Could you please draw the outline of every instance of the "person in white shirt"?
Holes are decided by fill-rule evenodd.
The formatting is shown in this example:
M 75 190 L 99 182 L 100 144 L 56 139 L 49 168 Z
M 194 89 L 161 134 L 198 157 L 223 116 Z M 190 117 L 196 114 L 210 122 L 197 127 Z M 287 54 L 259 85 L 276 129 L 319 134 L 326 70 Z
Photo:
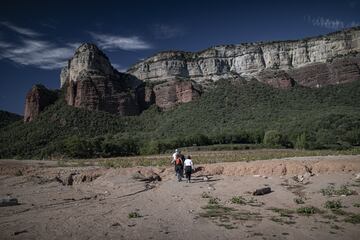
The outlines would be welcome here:
M 190 184 L 191 179 L 191 175 L 194 168 L 193 163 L 191 159 L 191 156 L 188 156 L 186 160 L 184 161 L 185 171 L 186 176 L 188 184 L 189 182 Z
M 172 163 L 174 163 L 175 162 L 177 157 L 180 153 L 181 152 L 177 149 L 176 148 L 175 153 L 174 152 L 172 156 L 173 160 L 172 158 Z

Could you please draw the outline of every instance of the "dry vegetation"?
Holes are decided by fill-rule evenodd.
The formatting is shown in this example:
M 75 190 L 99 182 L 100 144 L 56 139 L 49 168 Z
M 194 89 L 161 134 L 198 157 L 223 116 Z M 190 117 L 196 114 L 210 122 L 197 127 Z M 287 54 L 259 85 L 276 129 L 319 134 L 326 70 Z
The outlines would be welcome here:
M 182 150 L 185 155 L 190 154 L 196 164 L 203 164 L 227 162 L 253 161 L 258 160 L 278 159 L 296 157 L 317 156 L 340 155 L 352 155 L 360 153 L 360 148 L 357 148 L 349 150 L 305 150 L 283 149 L 265 149 L 222 151 L 197 151 L 192 147 L 191 152 L 186 149 Z M 87 159 L 65 159 L 57 161 L 59 166 L 87 166 L 98 165 L 110 168 L 125 168 L 139 166 L 168 166 L 171 159 L 171 153 L 167 154 L 146 156 L 123 157 L 111 158 Z

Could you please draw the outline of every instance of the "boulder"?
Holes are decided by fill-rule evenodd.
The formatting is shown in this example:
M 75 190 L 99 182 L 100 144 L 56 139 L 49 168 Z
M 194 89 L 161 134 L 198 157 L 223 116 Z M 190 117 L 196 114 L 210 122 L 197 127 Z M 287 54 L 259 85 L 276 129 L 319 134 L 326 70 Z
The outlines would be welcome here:
M 256 189 L 253 193 L 253 195 L 263 195 L 268 194 L 272 192 L 270 187 L 266 187 L 264 188 Z

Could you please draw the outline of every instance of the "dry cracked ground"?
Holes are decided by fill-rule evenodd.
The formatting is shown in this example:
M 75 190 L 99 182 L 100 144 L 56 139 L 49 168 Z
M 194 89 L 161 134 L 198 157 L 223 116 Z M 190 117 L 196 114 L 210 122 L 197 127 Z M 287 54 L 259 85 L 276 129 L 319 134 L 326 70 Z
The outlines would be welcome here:
M 109 169 L 98 167 L 58 167 L 55 163 L 44 161 L 27 161 L 5 160 L 0 161 L 0 196 L 5 199 L 9 197 L 18 199 L 19 205 L 0 207 L 0 239 L 245 239 L 357 239 L 360 234 L 360 155 L 350 156 L 307 157 L 247 162 L 207 164 L 196 166 L 197 171 L 194 175 L 192 183 L 176 182 L 172 167 L 145 167 Z M 259 196 L 252 196 L 253 190 L 271 186 L 272 193 Z

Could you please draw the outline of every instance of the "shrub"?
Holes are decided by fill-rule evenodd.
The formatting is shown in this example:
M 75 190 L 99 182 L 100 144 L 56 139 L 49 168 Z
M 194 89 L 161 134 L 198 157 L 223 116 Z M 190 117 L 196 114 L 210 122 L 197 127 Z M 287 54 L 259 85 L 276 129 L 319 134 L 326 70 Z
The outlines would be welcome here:
M 203 197 L 201 198 L 210 198 L 212 197 L 208 194 L 210 193 L 204 192 L 203 192 L 201 196 Z
M 308 215 L 306 216 L 312 215 L 317 213 L 321 213 L 321 212 L 318 208 L 311 206 L 305 206 L 307 207 L 302 207 L 297 209 L 297 213 L 303 215 Z
M 210 197 L 208 203 L 208 204 L 212 204 L 215 205 L 219 203 L 219 199 L 218 198 Z
M 64 151 L 66 155 L 72 158 L 86 158 L 91 157 L 93 153 L 91 144 L 87 141 L 76 136 L 72 137 L 65 139 L 63 143 L 64 147 Z
M 306 139 L 306 135 L 307 134 L 303 133 L 301 134 L 298 136 L 297 136 L 295 144 L 295 148 L 298 149 L 307 149 L 308 147 L 307 141 Z
M 321 194 L 322 192 L 323 196 L 335 196 L 344 195 L 348 196 L 351 195 L 355 195 L 358 193 L 355 191 L 350 189 L 345 185 L 341 185 L 339 189 L 337 189 L 333 186 L 329 186 L 326 188 L 325 189 L 321 189 Z
M 304 204 L 305 203 L 303 199 L 301 198 L 295 198 L 294 201 L 296 204 Z
M 128 218 L 138 218 L 143 217 L 137 212 L 131 212 L 128 214 Z
M 247 202 L 243 197 L 239 196 L 234 196 L 231 200 L 232 203 L 237 204 L 246 205 Z
M 346 222 L 352 223 L 355 224 L 360 224 L 360 214 L 352 214 L 348 216 L 343 220 Z
M 278 131 L 274 130 L 270 130 L 270 131 L 265 132 L 264 139 L 263 141 L 266 146 L 271 147 L 278 147 L 282 145 L 282 136 Z
M 332 200 L 334 201 L 329 200 L 328 202 L 327 200 L 324 206 L 325 208 L 332 209 L 338 209 L 342 208 L 342 205 L 340 200 Z

